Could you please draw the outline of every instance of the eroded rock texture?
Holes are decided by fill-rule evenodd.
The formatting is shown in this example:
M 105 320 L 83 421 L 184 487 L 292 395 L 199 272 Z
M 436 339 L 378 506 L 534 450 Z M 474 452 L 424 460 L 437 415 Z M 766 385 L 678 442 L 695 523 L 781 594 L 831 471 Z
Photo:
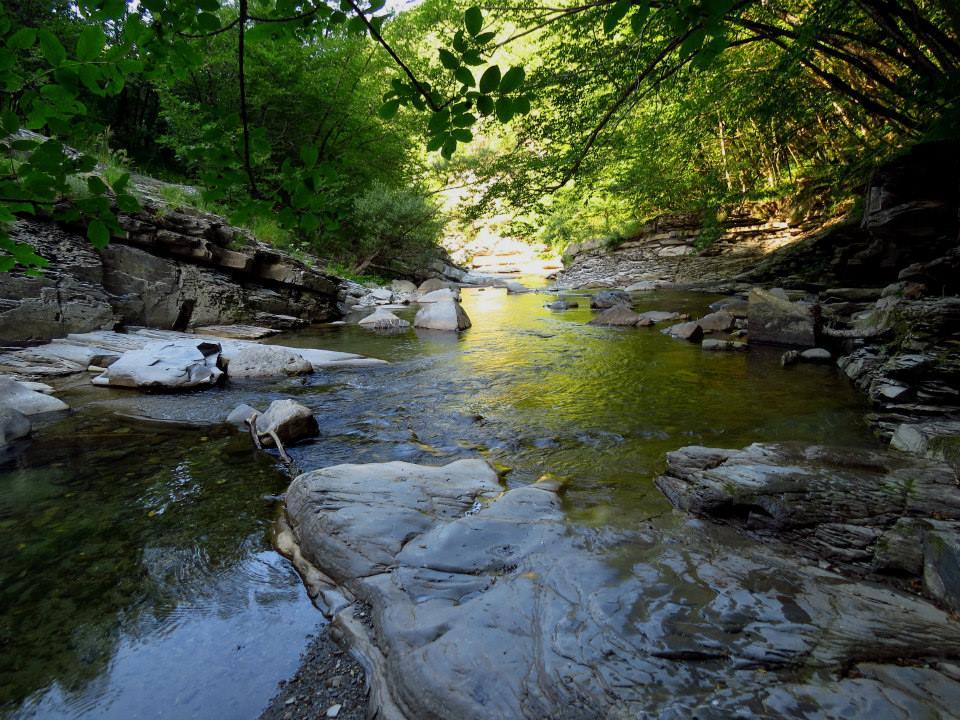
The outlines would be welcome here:
M 587 528 L 567 522 L 555 484 L 543 482 L 502 493 L 492 470 L 480 461 L 467 460 L 436 469 L 404 463 L 335 466 L 298 476 L 285 500 L 291 531 L 279 544 L 294 558 L 314 596 L 369 662 L 381 717 L 436 718 L 659 718 L 730 717 L 742 712 L 763 717 L 908 717 L 914 711 L 947 718 L 960 689 L 949 661 L 960 656 L 960 625 L 930 603 L 892 589 L 849 579 L 743 537 L 728 528 L 672 516 L 628 530 Z M 353 603 L 369 604 L 372 622 L 367 626 L 354 618 Z

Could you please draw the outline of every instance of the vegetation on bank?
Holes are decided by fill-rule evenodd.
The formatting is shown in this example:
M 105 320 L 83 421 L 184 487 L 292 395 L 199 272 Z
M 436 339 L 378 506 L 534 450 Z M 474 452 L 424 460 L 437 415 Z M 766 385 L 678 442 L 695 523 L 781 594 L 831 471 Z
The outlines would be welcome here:
M 0 184 L 0 223 L 9 224 L 17 215 L 43 214 L 87 224 L 90 240 L 98 246 L 120 231 L 114 212 L 138 208 L 129 186 L 129 168 L 202 188 L 202 201 L 268 240 L 357 273 L 399 274 L 425 262 L 448 221 L 438 197 L 444 188 L 470 185 L 459 220 L 512 215 L 512 232 L 557 247 L 589 237 L 626 238 L 643 220 L 662 212 L 699 212 L 709 229 L 730 209 L 746 203 L 790 201 L 798 213 L 821 209 L 853 193 L 874 164 L 922 139 L 957 135 L 960 80 L 960 13 L 952 0 L 814 0 L 600 0 L 588 3 L 491 3 L 427 0 L 396 14 L 381 0 L 140 0 L 25 0 L 0 12 L 0 131 L 4 137 Z M 44 260 L 0 234 L 0 270 L 42 268 Z M 52 138 L 42 143 L 14 135 L 24 127 Z M 65 145 L 86 151 L 71 157 Z

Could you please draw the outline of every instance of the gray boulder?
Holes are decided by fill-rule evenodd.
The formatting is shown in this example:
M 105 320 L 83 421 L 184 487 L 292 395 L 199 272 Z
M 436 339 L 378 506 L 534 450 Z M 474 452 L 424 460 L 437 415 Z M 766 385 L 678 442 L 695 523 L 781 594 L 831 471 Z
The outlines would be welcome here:
M 663 330 L 662 332 L 674 338 L 694 342 L 699 341 L 703 336 L 703 330 L 699 324 L 695 321 L 677 324 Z
M 391 288 L 394 293 L 400 295 L 411 295 L 417 292 L 417 287 L 412 281 L 396 279 L 391 282 Z
M 313 365 L 294 349 L 282 346 L 263 345 L 254 343 L 228 342 L 224 343 L 221 356 L 227 375 L 232 379 L 299 375 L 313 372 Z
M 924 563 L 923 572 L 924 588 L 929 594 L 942 602 L 955 613 L 960 611 L 960 531 L 960 524 L 955 524 L 951 527 L 926 533 L 923 548 Z
M 237 406 L 229 413 L 226 419 L 227 423 L 235 426 L 241 429 L 246 429 L 248 420 L 259 412 L 255 408 L 245 403 Z
M 418 328 L 451 331 L 460 331 L 471 327 L 471 321 L 459 303 L 453 300 L 428 304 L 421 308 L 416 315 L 414 321 L 414 326 Z
M 731 329 L 734 324 L 734 317 L 723 309 L 706 315 L 696 321 L 705 333 L 718 332 L 725 332 Z
M 33 390 L 17 381 L 7 378 L 0 378 L 0 409 L 14 410 L 23 415 L 31 415 L 49 412 L 60 411 L 69 409 L 68 405 L 62 401 L 44 393 Z
M 643 322 L 644 325 L 651 325 L 666 321 L 685 320 L 689 317 L 684 313 L 665 311 L 646 311 L 639 314 L 639 322 Z
M 616 305 L 624 305 L 631 306 L 632 300 L 629 294 L 621 290 L 604 290 L 597 293 L 592 299 L 590 304 L 592 308 L 599 309 L 604 309 L 613 307 Z
M 565 299 L 559 299 L 544 305 L 549 310 L 560 311 L 578 307 L 578 303 L 574 301 L 570 301 Z
M 809 306 L 792 302 L 771 291 L 753 289 L 749 297 L 749 333 L 752 343 L 810 347 L 816 345 L 814 317 Z
M 832 358 L 830 351 L 823 348 L 812 348 L 802 351 L 799 356 L 800 360 L 804 362 L 819 363 L 827 363 L 831 362 Z
M 635 326 L 640 317 L 625 305 L 617 305 L 607 309 L 589 321 L 588 325 L 603 326 Z
M 263 444 L 271 447 L 274 443 L 270 433 L 275 432 L 284 445 L 291 444 L 308 437 L 319 435 L 319 425 L 311 410 L 305 406 L 291 399 L 274 400 L 265 412 L 257 417 L 256 430 Z
M 423 304 L 455 300 L 459 299 L 460 294 L 459 289 L 453 288 L 442 288 L 422 295 L 417 298 L 417 302 Z
M 714 339 L 704 339 L 701 344 L 701 349 L 705 351 L 743 351 L 748 349 L 748 344 L 744 342 L 724 340 Z
M 382 330 L 387 330 L 400 329 L 409 327 L 410 323 L 398 317 L 388 310 L 378 308 L 377 310 L 359 321 L 358 324 L 369 329 Z
M 216 385 L 223 374 L 218 366 L 221 344 L 202 340 L 151 341 L 140 349 L 126 351 L 100 375 L 91 380 L 93 384 L 104 386 L 152 389 L 181 390 Z
M 18 439 L 28 436 L 32 429 L 30 420 L 21 412 L 12 408 L 6 407 L 0 407 L 0 447 L 9 444 Z
M 424 295 L 440 289 L 448 289 L 456 287 L 454 283 L 436 278 L 431 278 L 420 284 L 416 291 L 421 295 Z
M 645 281 L 639 281 L 625 287 L 624 291 L 629 293 L 632 292 L 646 292 L 655 290 L 659 287 L 660 283 L 656 281 L 647 280 Z

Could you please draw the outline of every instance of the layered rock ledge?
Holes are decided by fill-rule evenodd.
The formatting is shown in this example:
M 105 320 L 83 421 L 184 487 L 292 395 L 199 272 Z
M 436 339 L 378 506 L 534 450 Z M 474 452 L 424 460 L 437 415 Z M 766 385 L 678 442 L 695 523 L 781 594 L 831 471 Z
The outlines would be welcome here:
M 758 544 L 725 527 L 676 516 L 640 523 L 634 529 L 590 528 L 567 522 L 556 483 L 547 481 L 503 491 L 493 470 L 479 460 L 463 460 L 438 468 L 399 463 L 335 466 L 300 475 L 291 485 L 285 502 L 289 524 L 277 543 L 293 559 L 317 602 L 333 619 L 333 627 L 364 660 L 373 683 L 372 704 L 382 718 L 724 718 L 743 715 L 766 717 L 948 717 L 960 692 L 960 624 L 926 600 L 817 567 L 780 548 Z

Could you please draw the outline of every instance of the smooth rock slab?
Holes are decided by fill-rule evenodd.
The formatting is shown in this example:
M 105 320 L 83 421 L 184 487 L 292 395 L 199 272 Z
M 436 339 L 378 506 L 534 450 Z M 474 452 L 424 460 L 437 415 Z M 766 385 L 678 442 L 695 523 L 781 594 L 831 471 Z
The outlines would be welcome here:
M 17 381 L 7 378 L 0 378 L 0 409 L 14 410 L 23 415 L 31 415 L 70 409 L 68 405 L 62 401 L 45 393 L 36 391 Z
M 217 383 L 223 374 L 217 365 L 221 349 L 220 344 L 201 340 L 176 340 L 172 341 L 149 341 L 142 348 L 125 352 L 100 375 L 91 381 L 94 385 L 135 388 L 179 390 L 211 386 Z
M 388 310 L 379 308 L 377 310 L 360 320 L 358 324 L 367 328 L 380 330 L 389 329 L 400 329 L 409 327 L 410 323 L 398 317 Z
M 455 289 L 446 288 L 442 288 L 422 295 L 418 297 L 417 302 L 422 304 L 452 301 L 459 299 L 459 291 Z
M 27 436 L 30 434 L 32 427 L 30 420 L 21 412 L 12 408 L 6 407 L 0 407 L 0 448 L 16 440 Z
M 333 629 L 369 661 L 373 710 L 383 718 L 455 718 L 466 720 L 521 718 L 676 718 L 736 716 L 753 708 L 777 708 L 770 717 L 832 717 L 850 665 L 867 656 L 878 672 L 901 673 L 890 664 L 921 664 L 960 657 L 960 625 L 927 601 L 875 585 L 854 581 L 800 562 L 785 549 L 760 546 L 726 528 L 671 516 L 627 529 L 584 527 L 567 521 L 553 482 L 542 482 L 501 493 L 494 471 L 479 460 L 466 460 L 435 468 L 399 462 L 328 467 L 296 477 L 285 498 L 289 526 L 278 542 L 307 580 L 310 593 L 333 617 Z M 857 707 L 870 707 L 871 717 L 903 717 L 899 701 L 878 682 L 857 687 Z M 917 695 L 917 709 L 934 717 L 944 706 L 940 692 Z M 370 606 L 369 626 L 355 619 L 353 602 Z M 939 673 L 924 678 L 931 688 L 953 688 Z

